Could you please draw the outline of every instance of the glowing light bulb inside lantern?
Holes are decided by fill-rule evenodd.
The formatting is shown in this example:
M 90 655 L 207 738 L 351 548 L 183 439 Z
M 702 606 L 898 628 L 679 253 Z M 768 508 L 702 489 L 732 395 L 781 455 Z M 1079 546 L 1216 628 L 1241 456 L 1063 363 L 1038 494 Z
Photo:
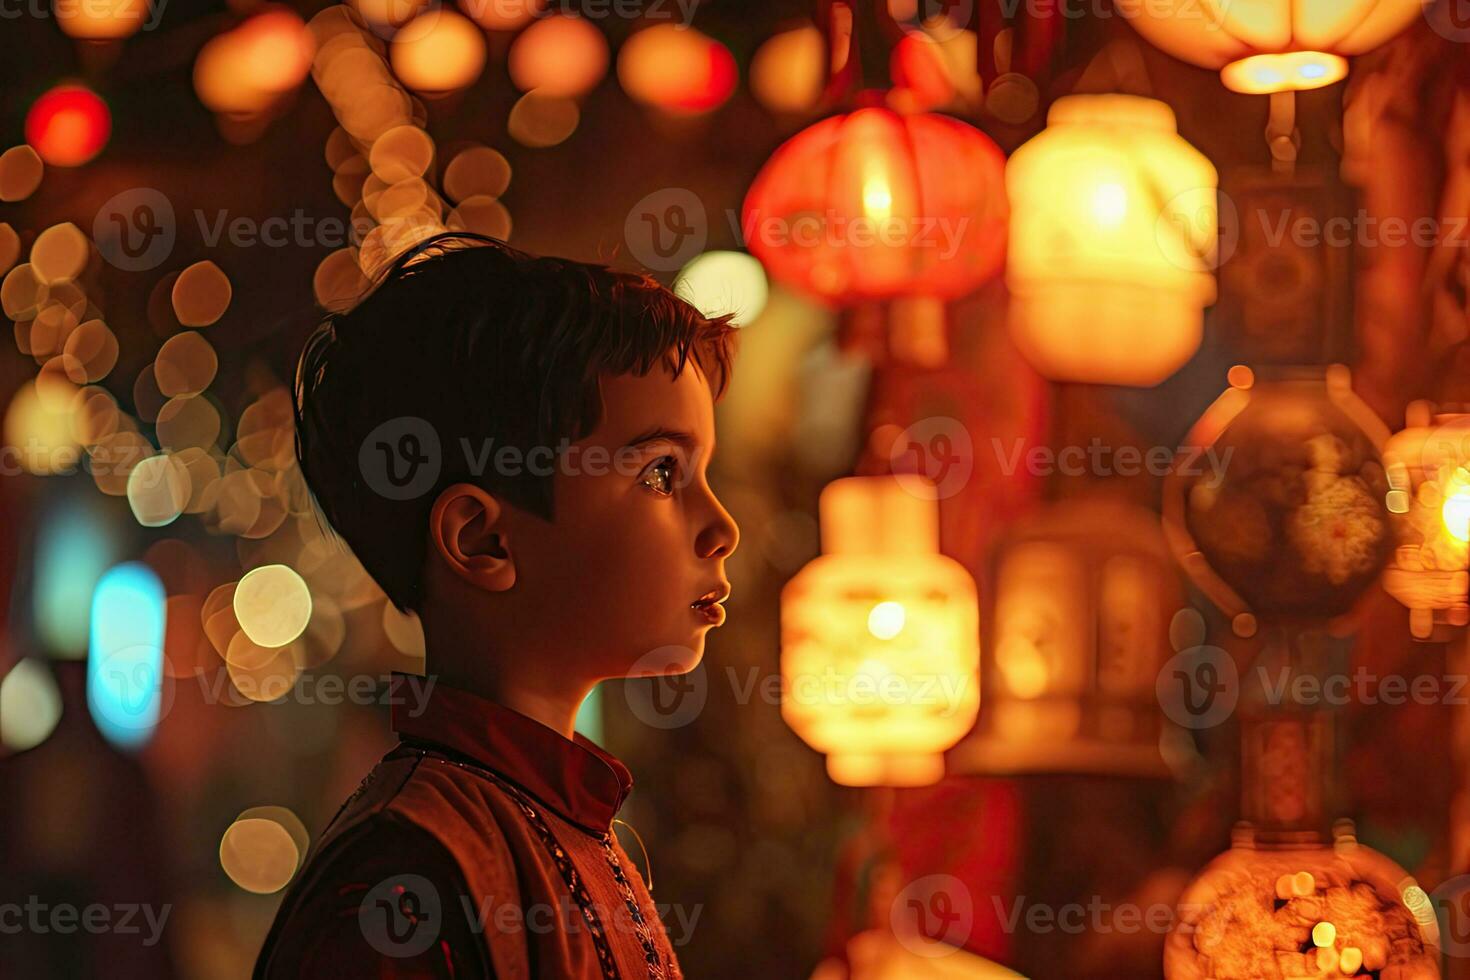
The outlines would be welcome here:
M 1115 228 L 1121 225 L 1127 213 L 1127 191 L 1122 184 L 1115 182 L 1107 182 L 1097 186 L 1092 198 L 1092 213 L 1098 224 L 1110 228 Z
M 1470 542 L 1470 475 L 1462 468 L 1452 477 L 1446 490 L 1441 516 L 1445 529 L 1452 537 L 1461 542 Z
M 886 221 L 892 214 L 892 192 L 889 182 L 882 173 L 870 173 L 864 181 L 862 192 L 864 215 L 870 219 L 876 221 Z
M 869 632 L 875 637 L 881 640 L 892 639 L 903 630 L 906 619 L 905 608 L 900 602 L 884 601 L 875 605 L 869 613 L 867 624 Z

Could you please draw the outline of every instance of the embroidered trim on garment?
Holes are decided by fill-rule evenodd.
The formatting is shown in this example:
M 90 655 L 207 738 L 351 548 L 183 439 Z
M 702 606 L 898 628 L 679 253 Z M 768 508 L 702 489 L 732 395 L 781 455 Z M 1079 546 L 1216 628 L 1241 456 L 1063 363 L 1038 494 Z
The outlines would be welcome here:
M 420 756 L 460 768 L 491 780 L 507 794 L 523 813 L 552 858 L 588 925 L 604 976 L 608 980 L 619 980 L 620 975 L 603 926 L 593 907 L 593 901 L 574 864 L 528 796 L 518 787 L 486 768 L 423 749 L 414 749 Z M 613 848 L 613 838 L 609 832 L 599 835 L 604 853 L 634 925 L 635 932 L 643 950 L 650 980 L 668 980 L 669 972 L 661 959 L 632 887 Z

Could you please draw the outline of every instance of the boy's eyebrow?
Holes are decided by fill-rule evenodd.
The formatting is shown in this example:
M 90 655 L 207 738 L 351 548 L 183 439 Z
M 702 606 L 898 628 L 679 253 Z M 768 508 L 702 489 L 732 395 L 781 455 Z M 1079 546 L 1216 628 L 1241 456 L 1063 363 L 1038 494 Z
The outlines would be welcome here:
M 661 426 L 656 426 L 628 441 L 623 448 L 636 448 L 649 443 L 658 442 L 670 442 L 691 453 L 696 445 L 696 440 L 692 434 L 686 431 L 669 429 Z

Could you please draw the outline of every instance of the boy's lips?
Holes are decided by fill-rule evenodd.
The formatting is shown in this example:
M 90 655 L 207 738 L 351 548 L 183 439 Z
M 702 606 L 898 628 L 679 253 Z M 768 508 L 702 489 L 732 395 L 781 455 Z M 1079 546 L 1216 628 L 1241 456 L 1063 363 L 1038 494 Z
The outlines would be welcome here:
M 707 592 L 691 604 L 691 609 L 708 623 L 714 626 L 722 625 L 725 618 L 726 612 L 722 604 L 730 597 L 730 587 L 728 583 L 722 583 L 718 586 Z

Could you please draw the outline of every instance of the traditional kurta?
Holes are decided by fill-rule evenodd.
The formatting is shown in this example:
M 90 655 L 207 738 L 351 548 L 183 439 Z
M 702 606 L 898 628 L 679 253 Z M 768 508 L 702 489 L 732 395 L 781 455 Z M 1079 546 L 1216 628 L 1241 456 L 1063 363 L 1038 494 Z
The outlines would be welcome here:
M 682 976 L 662 923 L 641 877 L 612 832 L 612 820 L 633 785 L 626 766 L 579 734 L 572 740 L 526 716 L 464 691 L 433 685 L 424 704 L 394 697 L 393 726 L 402 742 L 374 768 L 328 827 L 282 904 L 256 965 L 256 978 L 493 977 L 503 980 L 596 980 L 610 978 L 674 980 Z M 399 696 L 409 687 L 400 676 L 393 683 Z

